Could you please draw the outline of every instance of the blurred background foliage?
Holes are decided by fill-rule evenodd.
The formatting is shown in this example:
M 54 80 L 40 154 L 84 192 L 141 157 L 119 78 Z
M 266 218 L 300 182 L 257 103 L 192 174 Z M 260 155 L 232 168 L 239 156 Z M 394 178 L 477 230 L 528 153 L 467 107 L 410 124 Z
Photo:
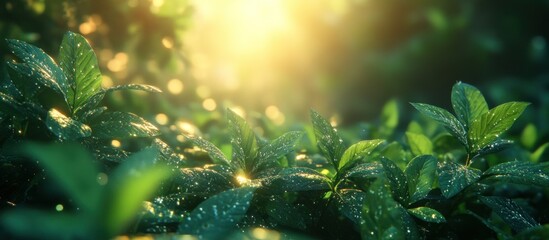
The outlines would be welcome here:
M 545 25 L 549 20 L 549 0 L 512 1 L 444 1 L 428 0 L 414 1 L 392 0 L 377 1 L 369 0 L 263 0 L 208 1 L 188 0 L 131 0 L 127 1 L 89 0 L 4 0 L 0 5 L 0 38 L 20 39 L 40 47 L 53 56 L 57 56 L 57 47 L 66 30 L 82 33 L 90 42 L 99 57 L 104 87 L 128 83 L 144 83 L 158 86 L 167 93 L 162 95 L 144 95 L 137 93 L 112 94 L 105 100 L 111 109 L 123 108 L 167 126 L 172 123 L 185 130 L 194 131 L 189 122 L 203 129 L 212 121 L 221 120 L 225 107 L 263 114 L 276 125 L 307 120 L 308 108 L 315 108 L 343 124 L 349 124 L 377 119 L 384 103 L 395 97 L 404 111 L 401 117 L 408 118 L 410 108 L 406 102 L 426 102 L 449 107 L 448 93 L 455 81 L 464 81 L 475 85 L 488 94 L 489 104 L 521 99 L 534 103 L 528 121 L 535 121 L 543 134 L 548 132 L 546 121 L 549 116 L 549 66 L 547 44 L 549 33 Z M 6 43 L 1 42 L 0 53 L 8 59 Z

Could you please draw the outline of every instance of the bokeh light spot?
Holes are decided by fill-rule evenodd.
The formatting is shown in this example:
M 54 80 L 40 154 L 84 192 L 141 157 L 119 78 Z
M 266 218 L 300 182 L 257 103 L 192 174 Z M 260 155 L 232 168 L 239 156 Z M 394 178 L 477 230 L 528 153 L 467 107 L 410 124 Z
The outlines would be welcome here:
M 184 86 L 181 80 L 177 79 L 172 79 L 168 81 L 167 85 L 168 91 L 172 94 L 176 95 L 181 93 L 183 91 L 184 87 Z
M 121 146 L 121 142 L 118 140 L 112 140 L 111 142 L 111 146 L 116 147 L 114 148 L 119 148 Z
M 163 113 L 160 113 L 155 116 L 155 120 L 158 124 L 162 125 L 166 125 L 169 121 L 169 119 L 167 115 Z
M 210 98 L 208 98 L 203 101 L 202 105 L 204 108 L 205 109 L 209 111 L 214 111 L 217 107 L 217 105 L 214 99 Z

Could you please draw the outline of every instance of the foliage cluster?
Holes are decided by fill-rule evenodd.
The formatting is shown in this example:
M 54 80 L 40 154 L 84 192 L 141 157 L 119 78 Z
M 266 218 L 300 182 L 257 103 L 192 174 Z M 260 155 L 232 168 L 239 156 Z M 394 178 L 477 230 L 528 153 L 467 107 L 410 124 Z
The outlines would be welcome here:
M 549 230 L 549 211 L 546 206 L 549 196 L 549 163 L 542 157 L 547 144 L 538 145 L 535 125 L 528 125 L 520 137 L 520 145 L 502 138 L 527 107 L 527 102 L 507 102 L 490 109 L 481 92 L 473 86 L 459 82 L 452 88 L 451 99 L 455 115 L 442 108 L 422 103 L 411 103 L 424 117 L 410 123 L 403 134 L 397 130 L 399 110 L 394 101 L 386 105 L 378 124 L 369 124 L 367 133 L 361 135 L 336 129 L 316 111 L 310 111 L 311 124 L 286 133 L 273 132 L 280 137 L 270 140 L 260 134 L 242 117 L 227 109 L 227 132 L 231 142 L 211 143 L 205 134 L 186 134 L 183 145 L 184 153 L 178 155 L 168 136 L 161 136 L 161 130 L 137 115 L 125 112 L 110 112 L 100 103 L 105 94 L 119 90 L 141 90 L 156 93 L 159 89 L 145 85 L 126 85 L 103 89 L 95 54 L 83 36 L 69 32 L 64 36 L 57 62 L 38 48 L 18 40 L 9 40 L 8 44 L 17 61 L 8 62 L 9 75 L 3 76 L 0 89 L 0 164 L 2 197 L 1 234 L 11 237 L 105 239 L 121 234 L 188 234 L 210 239 L 224 237 L 237 239 L 275 237 L 347 239 L 426 239 L 443 238 L 510 239 L 548 238 Z M 120 140 L 132 146 L 126 149 L 120 147 Z

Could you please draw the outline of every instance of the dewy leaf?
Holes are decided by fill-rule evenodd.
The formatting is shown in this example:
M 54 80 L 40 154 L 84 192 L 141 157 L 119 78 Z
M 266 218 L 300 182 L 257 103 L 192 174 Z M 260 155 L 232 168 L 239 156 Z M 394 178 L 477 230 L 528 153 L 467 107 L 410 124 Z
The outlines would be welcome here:
M 40 89 L 41 85 L 35 82 L 32 82 L 32 79 L 37 79 L 41 77 L 38 73 L 34 72 L 28 65 L 24 63 L 20 63 L 8 62 L 7 65 L 10 68 L 7 68 L 7 72 L 9 72 L 9 77 L 11 81 L 16 88 L 18 94 L 22 94 L 26 99 L 32 99 Z M 10 95 L 15 96 L 15 93 Z M 9 81 L 7 78 L 5 81 Z
M 549 163 L 542 163 L 536 164 L 526 161 L 513 161 L 509 162 L 503 163 L 494 166 L 488 169 L 483 175 L 488 177 L 487 180 L 495 180 L 499 181 L 523 184 L 528 185 L 536 185 L 541 187 L 545 187 L 549 186 Z
M 67 100 L 68 89 L 69 87 L 67 79 L 62 70 L 54 61 L 53 59 L 40 49 L 36 47 L 19 40 L 11 39 L 6 42 L 8 42 L 8 46 L 14 55 L 16 55 L 21 61 L 25 63 L 32 72 L 23 71 L 19 73 L 28 76 L 40 76 L 34 79 L 41 84 L 52 89 L 62 95 Z
M 67 117 L 57 110 L 53 108 L 48 111 L 45 123 L 48 129 L 54 134 L 61 140 L 74 140 L 89 136 L 93 133 L 90 127 L 82 123 Z
M 200 237 L 211 239 L 221 238 L 224 234 L 234 229 L 246 214 L 253 196 L 255 188 L 237 188 L 223 192 L 212 197 L 199 204 L 179 226 L 178 233 L 198 235 Z
M 524 102 L 509 102 L 500 105 L 483 114 L 472 122 L 469 131 L 469 138 L 471 149 L 475 152 L 485 147 L 494 141 L 503 133 L 509 129 L 529 104 Z
M 451 161 L 447 161 L 443 162 L 438 162 L 438 175 L 439 185 L 441 190 L 444 197 L 449 198 L 453 197 L 460 192 L 465 188 L 480 179 L 481 174 L 480 170 L 466 167 L 462 165 L 455 163 Z
M 296 143 L 302 136 L 302 132 L 293 131 L 295 132 L 289 132 L 284 134 L 280 137 L 265 145 L 259 148 L 259 153 L 258 153 L 256 166 L 254 166 L 254 170 L 257 169 L 259 170 L 273 167 L 274 166 L 278 166 L 277 160 L 287 154 L 293 151 Z
M 361 178 L 373 178 L 378 177 L 385 172 L 382 164 L 378 162 L 370 162 L 368 163 L 359 164 L 350 169 L 344 176 L 344 178 L 356 177 Z
M 93 130 L 92 136 L 101 139 L 125 138 L 142 137 L 149 137 L 156 136 L 160 134 L 156 127 L 142 118 L 132 113 L 122 112 L 109 112 L 103 114 L 97 118 L 95 122 L 91 123 L 90 126 Z
M 263 184 L 269 189 L 270 193 L 279 192 L 281 193 L 290 191 L 291 192 L 308 191 L 321 190 L 325 190 L 329 189 L 329 184 L 328 186 L 329 179 L 320 173 L 312 169 L 303 167 L 294 167 L 290 168 L 285 168 L 275 176 L 264 179 L 262 179 Z
M 212 143 L 206 140 L 201 137 L 190 136 L 186 136 L 190 139 L 190 141 L 206 152 L 212 159 L 215 163 L 224 164 L 228 166 L 232 166 L 230 162 L 219 148 L 218 148 Z
M 75 202 L 77 206 L 82 207 L 83 210 L 93 212 L 98 211 L 100 206 L 100 195 L 101 191 L 99 183 L 97 182 L 98 170 L 91 156 L 81 145 L 73 144 L 54 144 L 46 145 L 34 143 L 25 143 L 21 152 L 25 155 L 38 161 L 46 170 L 46 172 L 51 178 L 56 179 L 59 184 Z
M 95 53 L 85 38 L 78 34 L 69 31 L 64 35 L 59 52 L 59 64 L 67 79 L 69 87 L 67 96 L 70 109 L 74 113 L 92 96 L 101 90 L 101 74 Z
M 468 146 L 467 133 L 465 127 L 456 117 L 446 110 L 438 107 L 427 104 L 419 103 L 411 103 L 418 111 L 436 121 L 440 124 L 444 126 L 450 133 L 460 141 L 463 145 Z
M 502 150 L 510 146 L 514 143 L 512 140 L 500 139 L 498 139 L 493 142 L 485 146 L 479 150 L 475 156 L 473 156 L 473 158 L 484 155 L 497 152 Z
M 183 168 L 174 176 L 173 180 L 177 187 L 178 191 L 189 194 L 203 196 L 209 196 L 226 190 L 234 187 L 232 183 L 232 179 L 228 176 L 224 174 L 218 172 L 212 169 L 196 168 Z
M 139 152 L 135 153 L 123 161 L 111 174 L 109 180 L 107 200 L 104 202 L 108 205 L 103 209 L 102 216 L 105 216 L 104 226 L 110 235 L 118 234 L 136 215 L 145 200 L 156 191 L 160 183 L 171 175 L 169 168 L 163 165 L 155 164 L 160 152 L 154 148 L 146 148 Z
M 409 198 L 408 191 L 408 185 L 406 177 L 400 168 L 392 161 L 382 157 L 381 162 L 384 168 L 385 174 L 389 182 L 393 196 L 399 203 L 403 204 L 407 204 Z
M 434 156 L 428 155 L 421 155 L 411 160 L 407 167 L 405 171 L 408 183 L 408 192 L 410 196 L 410 202 L 413 203 L 422 199 L 426 197 L 431 190 L 436 176 L 437 160 Z
M 538 226 L 539 225 L 520 205 L 516 204 L 513 200 L 505 198 L 494 196 L 486 197 L 481 195 L 480 199 L 485 205 L 489 207 L 502 219 L 516 232 L 520 232 L 532 227 Z
M 341 213 L 343 215 L 349 219 L 359 228 L 362 220 L 362 208 L 364 204 L 366 193 L 355 189 L 344 189 L 339 192 L 338 197 L 339 195 L 338 202 L 338 209 Z
M 343 141 L 337 132 L 330 124 L 327 120 L 323 118 L 320 114 L 313 110 L 311 110 L 310 114 L 312 119 L 313 127 L 315 136 L 319 149 L 322 153 L 332 164 L 337 170 L 338 166 L 338 162 L 341 158 L 345 150 L 345 145 L 344 147 Z
M 106 93 L 123 90 L 135 90 L 148 92 L 155 93 L 160 93 L 163 91 L 158 88 L 154 86 L 150 85 L 142 84 L 128 84 L 126 85 L 121 85 L 112 87 L 105 90 Z
M 354 144 L 347 149 L 343 154 L 339 163 L 338 170 L 341 170 L 348 165 L 352 165 L 355 161 L 366 155 L 370 154 L 372 150 L 373 150 L 385 141 L 377 138 L 376 140 L 364 140 Z
M 258 146 L 255 134 L 251 128 L 246 122 L 243 118 L 238 115 L 231 110 L 228 110 L 227 113 L 228 121 L 232 139 L 233 157 L 233 162 L 239 165 L 239 167 L 246 171 L 251 171 L 255 163 L 257 154 Z
M 483 114 L 488 112 L 488 106 L 482 94 L 478 89 L 471 85 L 462 82 L 458 82 L 453 86 L 452 90 L 451 99 L 453 108 L 458 118 L 463 124 L 466 128 L 471 125 L 472 122 Z
M 406 137 L 412 153 L 416 156 L 421 155 L 432 154 L 433 152 L 433 145 L 431 141 L 426 136 L 422 134 L 418 134 L 410 132 L 406 132 Z
M 446 220 L 442 214 L 436 210 L 428 207 L 417 207 L 419 208 L 408 209 L 408 212 L 419 219 L 424 221 L 426 222 L 441 223 L 446 221 Z
M 363 220 L 361 226 L 363 239 L 419 239 L 419 234 L 416 226 L 413 220 L 402 206 L 392 198 L 389 187 L 386 183 L 386 179 L 382 178 L 378 178 L 370 187 L 365 196 L 366 200 L 363 207 Z

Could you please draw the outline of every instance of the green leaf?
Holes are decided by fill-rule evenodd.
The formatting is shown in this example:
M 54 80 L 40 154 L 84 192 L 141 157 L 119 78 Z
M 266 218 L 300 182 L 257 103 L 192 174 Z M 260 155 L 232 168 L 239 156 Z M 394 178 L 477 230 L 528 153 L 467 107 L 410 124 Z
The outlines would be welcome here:
M 418 111 L 441 124 L 455 137 L 464 145 L 468 147 L 467 131 L 465 127 L 456 117 L 446 110 L 438 107 L 427 104 L 419 103 L 411 103 Z
M 187 136 L 192 143 L 196 145 L 200 148 L 204 150 L 212 159 L 215 163 L 224 164 L 228 166 L 231 166 L 230 162 L 219 148 L 218 148 L 212 143 L 200 137 L 191 136 Z
M 153 93 L 160 93 L 163 91 L 158 88 L 154 86 L 150 85 L 142 84 L 127 84 L 125 85 L 120 85 L 109 88 L 105 90 L 104 89 L 105 93 L 109 93 L 114 91 L 127 90 L 135 90 L 148 92 Z
M 295 147 L 296 143 L 302 136 L 302 132 L 295 131 L 286 133 L 280 137 L 267 144 L 260 147 L 257 158 L 257 163 L 254 167 L 254 172 L 258 170 L 271 168 L 274 167 L 279 166 L 277 160 L 287 154 L 293 151 Z
M 493 196 L 487 197 L 481 195 L 480 199 L 485 205 L 489 207 L 515 231 L 520 232 L 532 227 L 538 226 L 539 225 L 520 205 L 516 204 L 513 200 L 505 198 Z
M 345 173 L 344 178 L 358 177 L 361 178 L 374 178 L 378 177 L 385 172 L 382 164 L 378 162 L 371 162 L 367 163 L 359 164 L 355 166 Z
M 411 160 L 407 167 L 405 171 L 408 183 L 408 191 L 410 198 L 410 202 L 413 203 L 422 199 L 426 197 L 431 190 L 435 181 L 437 164 L 437 160 L 434 156 L 428 155 L 421 155 Z
M 453 87 L 451 97 L 452 105 L 457 117 L 466 128 L 471 125 L 472 122 L 483 114 L 488 112 L 488 106 L 482 94 L 478 89 L 471 85 L 461 82 L 457 82 Z
M 229 109 L 227 112 L 228 121 L 232 139 L 233 157 L 233 163 L 238 165 L 238 167 L 247 172 L 251 171 L 255 165 L 256 155 L 257 157 L 258 146 L 255 134 L 251 128 L 244 119 Z
M 366 197 L 366 193 L 358 190 L 352 189 L 342 189 L 337 196 L 339 196 L 338 201 L 338 209 L 340 213 L 349 219 L 359 228 L 362 220 L 362 210 Z
M 320 114 L 313 110 L 312 109 L 310 113 L 312 120 L 314 132 L 318 147 L 321 152 L 332 164 L 334 168 L 338 169 L 338 162 L 341 158 L 345 150 L 345 145 L 344 147 L 343 141 L 337 132 L 330 124 L 327 120 L 323 118 Z
M 544 224 L 546 225 L 542 225 L 530 228 L 526 230 L 521 232 L 515 236 L 515 239 L 520 240 L 525 240 L 540 239 L 538 240 L 545 239 L 549 239 L 549 224 Z
M 356 161 L 365 156 L 370 154 L 372 150 L 378 147 L 385 140 L 378 139 L 374 140 L 364 140 L 354 144 L 349 147 L 343 154 L 339 163 L 338 170 L 341 170 L 346 167 L 353 165 Z
M 160 134 L 156 127 L 142 118 L 132 113 L 122 112 L 109 112 L 103 114 L 97 118 L 95 122 L 89 125 L 93 130 L 92 136 L 101 139 L 112 139 L 114 138 L 118 139 L 140 137 L 149 137 L 156 136 Z
M 97 182 L 98 170 L 91 156 L 81 145 L 75 144 L 52 144 L 46 145 L 34 143 L 27 143 L 23 145 L 21 152 L 25 155 L 33 159 L 37 160 L 39 164 L 45 168 L 47 174 L 58 182 L 61 188 L 65 190 L 71 198 L 75 200 L 76 205 L 80 207 L 85 211 L 92 212 L 98 211 L 100 206 L 101 189 L 99 183 Z
M 536 185 L 541 187 L 545 187 L 549 186 L 549 163 L 543 163 L 535 164 L 528 161 L 513 161 L 509 162 L 503 163 L 494 166 L 488 169 L 483 175 L 488 177 L 486 180 L 491 180 L 515 183 L 529 185 Z
M 158 150 L 154 148 L 145 148 L 145 149 L 133 154 L 122 162 L 112 173 L 109 177 L 108 193 L 108 197 L 105 203 L 106 207 L 103 210 L 105 228 L 110 235 L 114 235 L 120 233 L 132 219 L 136 216 L 144 201 L 152 195 L 157 189 L 161 182 L 166 179 L 171 175 L 171 171 L 164 165 L 155 164 L 159 154 Z
M 439 212 L 437 210 L 427 207 L 417 207 L 419 208 L 408 209 L 408 212 L 419 219 L 426 222 L 441 223 L 446 221 L 445 217 Z
M 518 102 L 509 102 L 500 105 L 483 114 L 472 122 L 469 131 L 469 136 L 468 136 L 472 152 L 476 152 L 493 142 L 503 133 L 509 129 L 530 103 Z
M 283 226 L 300 229 L 301 230 L 306 230 L 307 224 L 313 216 L 308 215 L 307 211 L 305 206 L 301 204 L 294 204 L 285 199 L 283 195 L 270 195 L 269 200 L 264 203 L 265 205 L 266 212 L 269 218 L 268 221 L 275 224 L 279 226 Z
M 422 134 L 418 134 L 410 132 L 406 132 L 406 135 L 409 146 L 411 151 L 415 156 L 422 155 L 432 154 L 433 152 L 433 145 L 431 141 L 426 136 Z
M 7 65 L 8 66 L 7 71 L 9 74 L 9 78 L 11 79 L 11 83 L 15 86 L 17 91 L 17 95 L 21 94 L 24 98 L 28 99 L 32 99 L 40 89 L 40 85 L 32 81 L 32 79 L 37 79 L 41 77 L 38 73 L 33 72 L 31 68 L 25 63 L 20 63 L 8 62 Z M 16 94 L 10 94 L 15 98 Z
M 54 134 L 62 141 L 67 140 L 76 140 L 81 138 L 90 136 L 93 133 L 90 127 L 80 122 L 67 117 L 60 112 L 54 108 L 53 108 L 48 111 L 45 123 L 48 129 Z
M 13 235 L 10 237 L 16 237 L 16 239 L 75 239 L 98 238 L 98 236 L 93 236 L 94 232 L 91 231 L 90 224 L 87 220 L 80 215 L 50 212 L 22 208 L 20 209 L 4 212 L 1 216 L 1 224 L 4 230 L 2 235 L 6 235 L 5 230 L 6 230 Z
M 67 94 L 68 104 L 73 114 L 80 110 L 79 109 L 88 99 L 101 90 L 101 74 L 95 53 L 85 38 L 78 34 L 69 31 L 64 35 L 59 52 L 59 65 L 63 71 L 67 79 L 69 87 Z
M 69 85 L 66 77 L 61 69 L 54 61 L 53 59 L 40 49 L 36 47 L 19 40 L 11 39 L 7 40 L 8 46 L 14 55 L 15 55 L 25 64 L 26 68 L 23 70 L 18 70 L 21 74 L 32 78 L 39 83 L 59 93 L 67 100 L 67 97 Z
M 329 189 L 328 183 L 330 180 L 326 177 L 318 172 L 312 169 L 303 167 L 294 167 L 292 168 L 286 168 L 281 171 L 275 176 L 263 179 L 262 180 L 263 184 L 269 189 L 270 193 L 296 192 L 303 191 L 325 190 Z
M 397 102 L 395 99 L 391 99 L 393 100 L 388 101 L 383 107 L 380 120 L 381 124 L 379 129 L 380 135 L 380 137 L 386 137 L 390 136 L 398 125 L 399 115 L 399 111 Z
M 438 162 L 438 175 L 439 185 L 441 190 L 444 197 L 450 198 L 454 196 L 470 185 L 474 183 L 480 179 L 481 174 L 480 170 L 466 167 L 462 165 L 449 161 L 443 162 Z
M 228 176 L 213 169 L 197 168 L 183 168 L 174 176 L 173 180 L 177 187 L 178 191 L 189 194 L 201 196 L 210 196 L 234 187 L 231 176 Z
M 389 187 L 386 183 L 386 179 L 382 178 L 378 178 L 370 187 L 366 194 L 366 200 L 363 207 L 363 220 L 361 226 L 363 239 L 419 239 L 419 234 L 416 226 L 414 222 L 403 207 L 394 200 L 393 199 Z
M 545 143 L 534 151 L 530 156 L 530 161 L 534 162 L 535 163 L 539 162 L 539 161 L 541 157 L 544 153 L 547 148 L 549 147 L 549 143 Z
M 198 235 L 203 238 L 210 239 L 220 238 L 221 237 L 228 232 L 234 229 L 239 222 L 245 217 L 253 197 L 254 188 L 239 188 L 226 191 L 216 195 L 199 204 L 179 226 L 178 233 Z
M 388 159 L 382 158 L 381 162 L 384 168 L 385 175 L 386 175 L 390 185 L 393 196 L 399 203 L 403 204 L 407 204 L 409 198 L 408 191 L 408 185 L 406 177 L 402 171 L 395 163 Z
M 514 144 L 515 143 L 511 140 L 502 139 L 498 139 L 493 142 L 485 146 L 479 150 L 478 151 L 475 156 L 471 157 L 474 158 L 488 154 L 498 152 Z
M 531 123 L 529 123 L 523 130 L 521 135 L 520 137 L 522 145 L 528 149 L 532 149 L 535 145 L 538 139 L 538 131 L 535 125 Z

